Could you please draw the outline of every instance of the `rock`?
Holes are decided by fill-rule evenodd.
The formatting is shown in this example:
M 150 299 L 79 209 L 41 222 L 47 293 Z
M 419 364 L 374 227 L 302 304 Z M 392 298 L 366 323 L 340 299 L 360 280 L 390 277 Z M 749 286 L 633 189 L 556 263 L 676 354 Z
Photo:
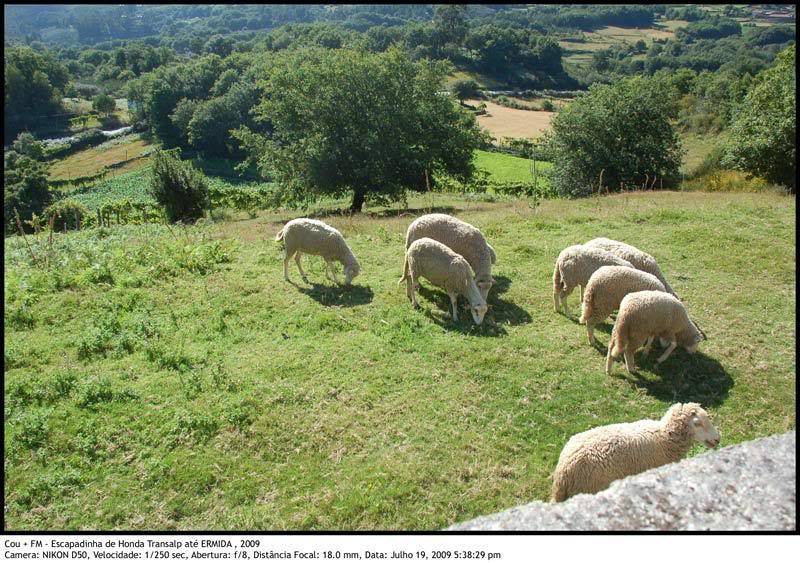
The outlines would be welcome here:
M 791 432 L 755 440 L 709 452 L 617 481 L 606 490 L 594 495 L 576 495 L 565 502 L 556 504 L 536 502 L 452 526 L 448 530 L 680 530 L 690 531 L 711 530 L 796 530 L 796 432 Z

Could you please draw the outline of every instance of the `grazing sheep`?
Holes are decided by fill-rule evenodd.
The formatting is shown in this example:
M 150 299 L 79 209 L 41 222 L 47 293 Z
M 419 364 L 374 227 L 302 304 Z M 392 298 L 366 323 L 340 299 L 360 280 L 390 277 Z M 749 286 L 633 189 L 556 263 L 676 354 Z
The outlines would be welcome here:
M 660 421 L 646 419 L 634 422 L 600 426 L 572 436 L 561 452 L 554 474 L 551 502 L 561 502 L 574 495 L 582 493 L 595 493 L 608 487 L 613 481 L 682 459 L 695 442 L 703 443 L 707 448 L 714 448 L 720 443 L 720 435 L 709 420 L 708 413 L 697 403 L 673 404 Z
M 653 275 L 643 271 L 623 266 L 603 266 L 592 274 L 586 286 L 582 303 L 582 314 L 579 322 L 586 324 L 587 333 L 590 344 L 594 345 L 595 339 L 593 334 L 594 326 L 606 319 L 614 310 L 618 309 L 623 298 L 629 293 L 646 290 L 665 291 L 665 286 Z
M 441 242 L 425 237 L 412 242 L 405 255 L 403 275 L 398 284 L 406 280 L 407 294 L 415 308 L 419 307 L 416 297 L 415 290 L 419 288 L 419 278 L 424 277 L 436 286 L 444 288 L 451 300 L 453 321 L 458 321 L 457 308 L 457 299 L 459 294 L 464 295 L 470 304 L 470 308 L 475 324 L 480 325 L 488 307 L 475 282 L 469 265 L 466 260 Z
M 690 319 L 684 305 L 674 296 L 664 292 L 647 290 L 630 293 L 622 299 L 617 317 L 611 335 L 606 362 L 606 374 L 610 373 L 613 359 L 623 353 L 627 370 L 632 373 L 635 368 L 634 352 L 646 343 L 645 353 L 649 353 L 654 337 L 664 338 L 670 343 L 664 353 L 657 359 L 657 363 L 663 362 L 680 343 L 689 353 L 694 353 L 704 336 Z
M 633 267 L 629 262 L 601 249 L 582 245 L 573 245 L 561 251 L 555 263 L 553 275 L 553 294 L 554 308 L 557 313 L 562 305 L 566 315 L 570 316 L 566 299 L 576 286 L 581 286 L 581 301 L 583 296 L 583 288 L 587 283 L 592 274 L 599 268 L 603 266 L 622 266 Z
M 678 297 L 672 287 L 668 284 L 655 259 L 653 256 L 635 247 L 622 242 L 600 237 L 588 241 L 585 245 L 601 248 L 631 263 L 637 269 L 652 274 L 664 285 L 666 292 Z
M 413 242 L 424 237 L 430 238 L 446 245 L 456 253 L 464 257 L 475 272 L 475 281 L 485 302 L 488 293 L 494 282 L 491 273 L 492 266 L 496 261 L 496 255 L 493 248 L 489 245 L 480 230 L 468 223 L 446 214 L 435 213 L 424 215 L 416 219 L 409 225 L 406 236 L 406 251 Z
M 339 284 L 332 260 L 337 260 L 343 264 L 345 279 L 345 284 L 349 285 L 354 277 L 360 273 L 360 266 L 355 256 L 342 235 L 338 230 L 323 222 L 307 218 L 299 218 L 287 222 L 275 238 L 276 242 L 283 240 L 285 245 L 284 256 L 284 277 L 286 281 L 290 281 L 288 275 L 288 263 L 293 255 L 299 271 L 304 282 L 309 283 L 307 278 L 301 266 L 301 253 L 322 256 L 326 264 L 326 277 Z

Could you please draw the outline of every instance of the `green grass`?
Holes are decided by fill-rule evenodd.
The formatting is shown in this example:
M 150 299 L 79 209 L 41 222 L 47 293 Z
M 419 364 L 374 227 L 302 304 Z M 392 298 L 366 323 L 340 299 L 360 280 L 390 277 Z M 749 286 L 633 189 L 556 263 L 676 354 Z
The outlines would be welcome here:
M 461 323 L 451 323 L 446 295 L 423 281 L 420 311 L 413 310 L 399 285 L 405 229 L 429 199 L 410 199 L 410 212 L 324 217 L 345 234 L 363 267 L 350 290 L 325 283 L 322 259 L 303 258 L 312 285 L 302 284 L 293 264 L 290 284 L 282 280 L 282 253 L 273 236 L 294 213 L 269 213 L 252 220 L 183 228 L 148 225 L 56 234 L 50 251 L 45 235 L 27 237 L 40 263 L 33 265 L 24 240 L 5 238 L 4 425 L 5 522 L 8 530 L 78 529 L 433 529 L 547 496 L 558 453 L 571 435 L 597 425 L 661 416 L 672 402 L 695 400 L 708 408 L 725 446 L 795 428 L 795 198 L 771 194 L 643 193 L 577 200 L 548 200 L 533 208 L 524 200 L 490 204 L 435 194 L 433 204 L 481 227 L 498 254 L 485 324 L 475 328 L 464 310 Z M 588 346 L 584 327 L 552 311 L 551 266 L 561 248 L 598 236 L 622 239 L 652 253 L 709 338 L 692 357 L 679 349 L 660 367 L 642 359 L 638 376 L 629 376 L 618 363 L 611 377 L 604 375 L 604 351 Z M 595 333 L 607 343 L 609 323 Z
M 533 177 L 531 168 L 532 164 L 531 160 L 503 153 L 477 150 L 475 157 L 475 163 L 476 167 L 486 170 L 489 174 L 489 179 L 498 182 L 533 182 Z M 541 174 L 552 167 L 551 162 L 537 161 L 537 173 Z M 540 182 L 544 182 L 544 178 L 539 178 Z
M 680 135 L 682 146 L 686 151 L 684 155 L 681 167 L 681 171 L 685 174 L 689 174 L 702 163 L 705 158 L 716 148 L 724 144 L 727 136 L 727 132 L 702 134 L 686 132 Z

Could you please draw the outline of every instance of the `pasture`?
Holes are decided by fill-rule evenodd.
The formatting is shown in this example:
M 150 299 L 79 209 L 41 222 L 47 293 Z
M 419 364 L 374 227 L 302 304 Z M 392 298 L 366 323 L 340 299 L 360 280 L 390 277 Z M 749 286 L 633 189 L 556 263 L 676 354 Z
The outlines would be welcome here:
M 80 151 L 54 162 L 49 171 L 49 177 L 53 180 L 67 180 L 79 177 L 92 176 L 101 172 L 106 168 L 113 167 L 115 174 L 131 171 L 146 165 L 150 159 L 146 156 L 154 146 L 136 134 L 132 134 L 106 142 L 100 145 Z
M 538 137 L 549 129 L 551 120 L 555 112 L 523 110 L 505 107 L 490 101 L 485 101 L 487 114 L 477 116 L 478 124 L 489 131 L 495 138 L 510 137 Z M 481 101 L 475 100 L 470 100 L 466 103 L 477 105 Z
M 447 295 L 422 281 L 421 310 L 414 311 L 399 285 L 405 228 L 425 211 L 430 198 L 410 198 L 408 210 L 376 208 L 354 218 L 311 211 L 342 231 L 363 265 L 352 288 L 334 287 L 324 280 L 322 259 L 303 258 L 312 285 L 303 284 L 292 263 L 291 284 L 282 280 L 282 255 L 273 235 L 298 212 L 269 212 L 250 220 L 193 226 L 133 225 L 54 235 L 51 246 L 45 235 L 5 238 L 4 346 L 5 520 L 7 529 L 135 529 L 428 530 L 547 496 L 557 456 L 569 436 L 597 425 L 660 416 L 674 401 L 698 401 L 708 409 L 726 445 L 795 428 L 795 198 L 775 194 L 637 193 L 573 200 L 487 202 L 435 194 L 434 205 L 480 227 L 497 252 L 489 314 L 481 326 L 449 320 Z M 561 248 L 597 236 L 621 239 L 652 253 L 709 338 L 693 357 L 677 350 L 661 367 L 641 358 L 639 374 L 630 376 L 619 363 L 610 378 L 603 373 L 604 350 L 588 345 L 584 327 L 552 310 L 552 265 Z M 595 331 L 605 345 L 611 324 Z M 576 310 L 577 291 L 568 300 Z
M 488 171 L 490 180 L 498 182 L 532 182 L 533 180 L 531 160 L 503 153 L 477 150 L 475 154 L 475 167 Z M 537 174 L 542 174 L 553 167 L 551 163 L 544 161 L 537 161 Z M 546 180 L 540 176 L 540 180 L 543 184 Z

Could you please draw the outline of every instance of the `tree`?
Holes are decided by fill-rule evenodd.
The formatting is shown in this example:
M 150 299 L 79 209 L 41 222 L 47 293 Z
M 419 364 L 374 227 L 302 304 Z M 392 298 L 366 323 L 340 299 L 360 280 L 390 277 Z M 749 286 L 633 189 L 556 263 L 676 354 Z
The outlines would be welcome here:
M 774 65 L 757 76 L 753 87 L 745 98 L 731 128 L 722 163 L 744 171 L 751 175 L 759 175 L 771 182 L 789 187 L 793 194 L 796 190 L 796 94 L 795 47 L 791 46 L 779 54 Z
M 374 54 L 360 50 L 309 50 L 284 53 L 263 85 L 264 96 L 257 110 L 260 119 L 271 122 L 273 137 L 267 139 L 245 128 L 234 133 L 264 174 L 276 178 L 283 191 L 281 198 L 292 203 L 307 201 L 325 194 L 339 196 L 352 193 L 351 211 L 359 212 L 367 199 L 377 202 L 393 201 L 403 197 L 407 189 L 425 190 L 436 170 L 467 179 L 473 172 L 473 150 L 480 145 L 483 135 L 471 114 L 459 108 L 450 97 L 438 94 L 448 65 L 426 61 L 414 63 L 407 53 L 393 46 L 384 53 Z
M 452 88 L 453 93 L 462 105 L 465 99 L 476 97 L 478 96 L 480 92 L 478 83 L 472 79 L 460 79 L 453 83 Z
M 18 212 L 22 221 L 29 221 L 33 215 L 42 216 L 44 210 L 51 202 L 52 196 L 48 188 L 47 177 L 47 167 L 41 162 L 12 150 L 5 153 L 4 158 L 4 229 L 7 234 L 17 231 L 16 220 L 16 212 Z
M 448 44 L 453 44 L 459 46 L 464 42 L 468 29 L 468 25 L 466 17 L 467 11 L 467 5 L 449 4 L 444 4 L 436 7 L 433 19 L 433 26 L 438 48 L 440 49 Z
M 97 111 L 107 116 L 113 112 L 116 108 L 116 103 L 113 97 L 107 94 L 100 94 L 93 99 L 92 104 L 92 108 Z
M 28 132 L 21 132 L 12 144 L 12 149 L 18 153 L 38 161 L 44 160 L 44 147 L 42 143 L 36 140 L 32 134 Z
M 168 152 L 157 150 L 155 154 L 149 188 L 152 195 L 159 204 L 164 206 L 167 217 L 170 221 L 191 220 L 201 218 L 210 207 L 209 187 L 205 177 L 190 164 L 182 161 Z
M 232 39 L 219 35 L 213 35 L 205 44 L 203 49 L 206 53 L 218 55 L 223 58 L 231 54 L 233 50 L 234 44 Z
M 592 84 L 588 92 L 563 108 L 552 121 L 553 170 L 551 184 L 560 195 L 584 196 L 597 191 L 602 171 L 602 190 L 618 191 L 621 186 L 640 187 L 647 181 L 660 179 L 659 186 L 672 187 L 678 182 L 681 151 L 679 138 L 671 123 L 677 111 L 672 101 L 676 95 L 660 80 L 637 77 L 619 81 L 611 85 Z

